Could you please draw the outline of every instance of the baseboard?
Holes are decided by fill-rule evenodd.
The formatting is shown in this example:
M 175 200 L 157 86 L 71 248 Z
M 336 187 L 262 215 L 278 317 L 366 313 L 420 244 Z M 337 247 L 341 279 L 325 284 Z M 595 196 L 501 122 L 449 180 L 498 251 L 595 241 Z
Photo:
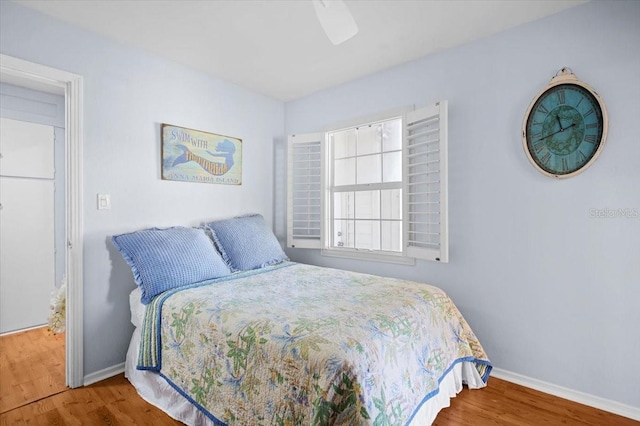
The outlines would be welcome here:
M 46 324 L 37 325 L 21 329 L 4 332 L 0 333 L 0 337 L 20 333 L 37 329 L 42 328 L 48 327 L 49 326 L 45 323 Z
M 84 387 L 92 384 L 109 378 L 124 372 L 125 362 L 118 364 L 90 374 L 84 376 Z
M 582 392 L 560 386 L 522 375 L 494 367 L 491 372 L 491 376 L 549 394 L 575 402 L 596 408 L 622 416 L 635 420 L 640 421 L 640 407 L 635 407 Z

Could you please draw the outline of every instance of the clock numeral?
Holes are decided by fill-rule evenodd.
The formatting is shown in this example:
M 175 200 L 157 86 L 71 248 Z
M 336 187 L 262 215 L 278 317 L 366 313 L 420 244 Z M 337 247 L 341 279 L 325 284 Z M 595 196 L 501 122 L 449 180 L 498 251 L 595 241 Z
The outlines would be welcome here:
M 560 104 L 565 104 L 565 94 L 564 90 L 558 90 L 557 94 L 558 100 Z
M 588 109 L 590 110 L 586 112 L 583 116 L 585 118 L 589 116 L 594 113 L 594 110 L 592 109 Z
M 537 125 L 542 125 L 545 123 L 543 122 L 533 121 L 532 124 L 532 126 Z
M 541 159 L 542 164 L 546 165 L 544 166 L 548 165 L 548 163 L 551 157 L 551 155 L 548 151 Z
M 568 165 L 567 160 L 566 158 L 562 158 L 561 161 L 561 168 L 563 172 L 567 172 L 569 168 Z
M 598 123 L 590 123 L 585 125 L 587 129 L 596 128 L 598 127 Z
M 577 151 L 578 159 L 578 164 L 582 164 L 586 163 L 587 159 L 587 158 L 584 153 L 583 153 L 579 150 Z
M 542 114 L 546 114 L 550 111 L 542 104 L 540 104 L 537 109 L 538 111 L 544 113 Z
M 537 152 L 541 150 L 545 145 L 543 141 L 544 140 L 538 140 L 534 142 L 533 143 L 533 149 Z
M 581 103 L 584 99 L 585 98 L 581 97 L 578 103 L 577 103 L 575 107 L 577 108 Z
M 589 143 L 594 144 L 596 143 L 596 135 L 585 135 L 584 140 L 585 141 Z

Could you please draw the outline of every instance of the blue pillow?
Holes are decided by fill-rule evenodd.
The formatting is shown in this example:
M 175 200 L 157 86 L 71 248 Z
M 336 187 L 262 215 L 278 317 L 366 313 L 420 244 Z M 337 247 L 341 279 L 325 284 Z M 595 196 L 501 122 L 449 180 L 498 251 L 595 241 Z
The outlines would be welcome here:
M 211 222 L 207 224 L 212 231 L 214 240 L 222 254 L 223 258 L 234 272 L 255 269 L 281 262 L 288 259 L 274 234 L 266 224 L 262 215 L 258 214 Z
M 131 267 L 136 284 L 140 286 L 142 292 L 141 303 L 148 304 L 153 297 L 167 290 L 177 287 L 223 276 L 229 275 L 231 271 L 219 254 L 211 240 L 202 228 L 173 227 L 164 229 L 155 228 L 137 231 L 112 237 L 112 243 Z

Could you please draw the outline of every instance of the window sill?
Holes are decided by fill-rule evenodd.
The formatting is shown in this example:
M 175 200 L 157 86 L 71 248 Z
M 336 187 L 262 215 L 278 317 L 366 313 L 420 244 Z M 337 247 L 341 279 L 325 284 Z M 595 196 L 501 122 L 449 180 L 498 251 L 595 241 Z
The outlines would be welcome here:
M 373 261 L 406 265 L 415 265 L 415 259 L 411 257 L 406 257 L 401 254 L 383 253 L 364 250 L 360 250 L 340 249 L 332 248 L 330 249 L 322 249 L 320 253 L 324 256 L 352 259 Z

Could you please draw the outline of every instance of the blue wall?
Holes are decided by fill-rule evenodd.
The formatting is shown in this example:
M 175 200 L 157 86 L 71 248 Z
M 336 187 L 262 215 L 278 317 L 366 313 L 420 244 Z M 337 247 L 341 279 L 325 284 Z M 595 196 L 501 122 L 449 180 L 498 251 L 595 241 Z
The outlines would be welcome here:
M 439 285 L 449 293 L 472 326 L 496 367 L 640 408 L 640 365 L 635 361 L 640 353 L 640 217 L 596 218 L 593 209 L 640 209 L 640 1 L 591 2 L 540 20 L 288 103 L 285 118 L 287 134 L 321 131 L 336 123 L 409 105 L 424 106 L 439 100 L 449 100 L 449 154 L 450 264 L 417 261 L 415 267 L 323 257 L 315 250 L 288 249 L 292 260 L 403 278 Z M 609 138 L 599 159 L 586 172 L 567 180 L 554 180 L 539 173 L 529 164 L 522 147 L 521 131 L 524 114 L 531 100 L 563 66 L 571 67 L 579 78 L 593 86 L 605 100 L 610 118 Z M 277 230 L 283 237 L 285 200 L 282 190 L 278 192 Z
M 64 70 L 83 76 L 84 80 L 84 341 L 84 376 L 123 363 L 132 330 L 127 296 L 135 285 L 129 268 L 109 242 L 112 235 L 152 226 L 199 225 L 201 221 L 252 212 L 261 213 L 271 222 L 273 209 L 273 142 L 283 139 L 284 105 L 279 102 L 136 49 L 121 45 L 89 32 L 74 27 L 8 1 L 0 1 L 0 53 Z M 243 139 L 243 184 L 239 186 L 163 181 L 160 177 L 160 128 L 162 122 L 237 137 Z M 97 193 L 111 194 L 112 209 L 97 211 Z

